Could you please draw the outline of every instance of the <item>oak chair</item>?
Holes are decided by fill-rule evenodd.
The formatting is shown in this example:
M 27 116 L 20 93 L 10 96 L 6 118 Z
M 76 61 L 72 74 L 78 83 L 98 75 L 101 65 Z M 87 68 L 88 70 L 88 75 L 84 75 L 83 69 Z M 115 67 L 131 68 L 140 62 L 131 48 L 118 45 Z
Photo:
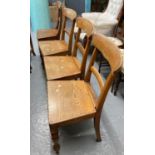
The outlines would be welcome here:
M 73 10 L 69 8 L 62 8 L 62 15 L 63 19 L 61 36 L 61 40 L 44 41 L 39 41 L 39 45 L 42 57 L 43 56 L 47 56 L 62 55 L 67 55 L 67 54 L 71 55 L 72 43 L 74 27 L 77 15 L 77 13 Z M 70 23 L 66 21 L 70 21 L 71 23 L 71 28 L 68 28 L 67 30 L 67 23 Z M 65 40 L 65 34 L 67 34 L 69 38 L 69 40 L 67 43 Z
M 62 6 L 60 1 L 57 1 L 55 5 L 51 6 L 49 6 L 50 15 L 51 19 L 51 21 L 56 22 L 57 22 L 56 27 L 57 28 L 46 29 L 42 29 L 37 31 L 37 35 L 38 41 L 45 40 L 59 40 L 60 38 L 62 23 Z
M 71 56 L 46 56 L 43 58 L 44 62 L 44 64 L 47 80 L 66 79 L 74 79 L 79 78 L 83 79 L 85 71 L 86 66 L 86 62 L 89 49 L 91 43 L 93 30 L 93 26 L 90 21 L 81 17 L 78 17 L 76 21 L 76 22 L 78 29 L 78 33 L 75 40 L 73 50 Z M 86 34 L 86 45 L 84 48 L 83 46 L 79 40 L 79 37 L 81 33 L 81 31 L 84 31 Z M 79 51 L 82 55 L 82 59 L 80 62 L 77 57 L 77 52 Z
M 58 154 L 59 152 L 60 146 L 58 142 L 58 129 L 62 126 L 80 121 L 91 118 L 95 119 L 94 120 L 94 126 L 96 134 L 96 140 L 101 142 L 100 129 L 100 119 L 103 105 L 107 95 L 109 89 L 117 71 L 121 68 L 122 60 L 118 47 L 116 46 L 105 37 L 99 34 L 93 34 L 93 41 L 94 49 L 92 57 L 84 80 L 79 80 L 49 81 L 47 82 L 48 94 L 48 117 L 50 130 L 53 142 L 54 143 L 53 148 Z M 101 76 L 97 70 L 94 66 L 94 62 L 96 58 L 98 51 L 102 53 L 109 63 L 111 67 L 111 70 L 106 80 L 104 82 Z M 100 91 L 99 97 L 97 96 L 90 81 L 92 73 L 96 78 L 99 85 Z

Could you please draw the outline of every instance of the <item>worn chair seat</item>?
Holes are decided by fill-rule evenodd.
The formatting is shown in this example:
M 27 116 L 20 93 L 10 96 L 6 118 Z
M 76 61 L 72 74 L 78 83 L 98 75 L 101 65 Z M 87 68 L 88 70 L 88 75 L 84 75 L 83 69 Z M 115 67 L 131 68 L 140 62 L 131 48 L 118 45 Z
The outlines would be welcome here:
M 75 120 L 80 120 L 80 118 L 87 118 L 92 117 L 95 113 L 96 112 L 95 105 L 95 99 L 92 93 L 92 91 L 88 85 L 89 84 L 84 81 L 77 81 L 74 80 L 70 81 L 48 81 L 48 110 L 49 124 L 54 125 L 58 125 L 61 123 L 67 123 L 71 122 Z
M 73 79 L 74 75 L 76 77 L 80 75 L 81 73 L 79 61 L 75 58 L 77 57 L 69 56 L 57 56 L 49 57 L 51 56 L 48 56 L 44 57 L 44 63 L 45 69 L 47 80 L 52 80 L 59 79 L 64 78 L 62 79 L 72 77 Z
M 52 36 L 52 38 L 58 35 L 58 29 L 46 29 L 42 30 L 39 30 L 37 33 L 37 38 L 40 39 L 51 38 Z
M 68 46 L 66 42 L 63 40 L 55 40 L 53 41 L 39 41 L 39 45 L 41 52 L 42 55 L 45 56 L 54 55 L 63 54 L 67 54 L 68 50 Z

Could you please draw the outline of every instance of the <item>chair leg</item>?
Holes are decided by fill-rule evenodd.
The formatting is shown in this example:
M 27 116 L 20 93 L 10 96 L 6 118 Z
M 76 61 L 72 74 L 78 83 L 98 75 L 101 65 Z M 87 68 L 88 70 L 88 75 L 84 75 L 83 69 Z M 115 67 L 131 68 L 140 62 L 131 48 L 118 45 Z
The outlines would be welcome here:
M 58 154 L 59 154 L 60 146 L 58 142 L 58 137 L 59 139 L 58 132 L 58 128 L 52 128 L 50 125 L 50 130 L 52 138 L 53 144 L 54 142 L 53 147 L 54 151 Z
M 96 115 L 94 119 L 94 126 L 96 134 L 96 141 L 99 142 L 101 141 L 100 128 L 100 114 L 98 115 Z
M 36 54 L 35 54 L 32 42 L 31 36 L 30 35 L 30 40 L 31 52 L 33 55 L 34 56 L 36 56 Z
M 99 70 L 98 68 L 99 74 L 101 72 L 102 60 L 101 56 L 100 58 L 99 63 Z
M 117 90 L 118 92 L 119 85 L 121 81 L 122 75 L 121 77 L 121 73 L 122 72 L 118 73 L 117 77 L 118 76 L 116 80 L 116 84 L 114 92 L 114 96 L 118 95 L 117 94 Z
M 32 73 L 32 66 L 30 64 L 30 73 Z
M 32 53 L 35 57 L 36 55 L 34 51 L 34 49 L 33 48 Z
M 113 93 L 115 84 L 115 78 L 112 83 L 111 90 L 112 94 Z

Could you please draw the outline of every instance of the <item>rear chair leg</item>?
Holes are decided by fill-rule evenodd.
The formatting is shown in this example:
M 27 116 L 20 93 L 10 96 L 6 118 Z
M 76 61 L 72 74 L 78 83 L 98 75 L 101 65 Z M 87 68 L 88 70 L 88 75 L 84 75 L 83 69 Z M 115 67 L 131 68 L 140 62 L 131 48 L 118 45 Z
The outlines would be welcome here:
M 50 125 L 50 130 L 52 138 L 53 144 L 54 142 L 53 147 L 54 151 L 58 154 L 59 154 L 60 146 L 58 143 L 58 137 L 59 139 L 58 132 L 58 128 L 52 128 Z
M 114 96 L 118 95 L 117 94 L 117 90 L 118 92 L 119 85 L 121 81 L 121 72 L 119 72 L 117 76 L 115 89 L 114 92 Z
M 99 142 L 101 141 L 100 128 L 100 114 L 99 116 L 95 116 L 94 121 L 94 126 L 96 134 L 96 141 Z

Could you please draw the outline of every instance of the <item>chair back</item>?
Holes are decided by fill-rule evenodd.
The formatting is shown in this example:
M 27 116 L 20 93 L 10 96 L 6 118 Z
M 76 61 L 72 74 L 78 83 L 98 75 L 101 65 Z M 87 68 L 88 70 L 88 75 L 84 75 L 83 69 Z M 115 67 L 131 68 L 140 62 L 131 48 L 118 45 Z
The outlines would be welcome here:
M 64 40 L 65 40 L 65 34 L 67 34 L 69 38 L 68 47 L 68 49 L 69 53 L 67 54 L 71 55 L 72 46 L 72 42 L 74 30 L 75 23 L 77 15 L 76 11 L 75 11 L 72 9 L 63 7 L 62 10 L 62 16 L 63 20 L 62 27 L 61 38 L 59 39 Z M 70 30 L 67 29 L 67 21 L 71 21 L 70 22 L 70 23 L 68 22 L 68 24 L 71 24 L 70 26 L 71 26 Z
M 90 61 L 90 63 L 84 80 L 87 82 L 90 82 L 91 74 L 93 74 L 97 80 L 98 83 L 100 88 L 100 93 L 98 97 L 97 98 L 97 102 L 96 109 L 97 111 L 101 111 L 104 102 L 109 89 L 117 71 L 121 68 L 122 60 L 121 53 L 118 47 L 114 44 L 106 37 L 100 34 L 97 34 L 97 33 L 93 35 L 93 41 L 94 49 L 92 57 Z M 110 72 L 108 75 L 108 76 L 105 81 L 104 81 L 102 77 L 98 71 L 94 66 L 94 63 L 98 52 L 100 52 L 102 55 L 108 62 L 110 66 Z
M 58 29 L 58 34 L 57 34 L 59 37 L 60 38 L 62 23 L 62 3 L 60 1 L 56 1 L 56 3 L 53 3 L 55 4 L 49 6 L 50 15 L 51 19 L 52 22 L 56 22 L 56 29 Z
M 51 5 L 49 5 L 49 8 L 51 20 L 52 22 L 56 22 L 59 21 L 60 14 L 59 14 L 61 7 L 62 9 L 62 5 L 61 1 L 57 1 Z
M 106 11 L 105 9 L 105 13 L 114 19 L 118 19 L 116 18 L 118 17 L 121 10 L 123 6 L 124 0 L 109 0 L 109 1 Z
M 92 39 L 93 30 L 93 26 L 91 22 L 88 20 L 84 18 L 80 17 L 78 17 L 76 21 L 76 25 L 78 30 L 76 37 L 76 39 L 74 45 L 72 54 L 73 56 L 77 56 L 77 52 L 79 49 L 79 51 L 82 55 L 82 61 L 80 65 L 80 69 L 82 74 L 81 75 L 82 80 L 84 77 L 86 65 L 86 62 L 88 53 Z M 87 44 L 83 45 L 80 40 L 80 36 L 81 32 L 85 32 L 86 34 L 86 43 Z

